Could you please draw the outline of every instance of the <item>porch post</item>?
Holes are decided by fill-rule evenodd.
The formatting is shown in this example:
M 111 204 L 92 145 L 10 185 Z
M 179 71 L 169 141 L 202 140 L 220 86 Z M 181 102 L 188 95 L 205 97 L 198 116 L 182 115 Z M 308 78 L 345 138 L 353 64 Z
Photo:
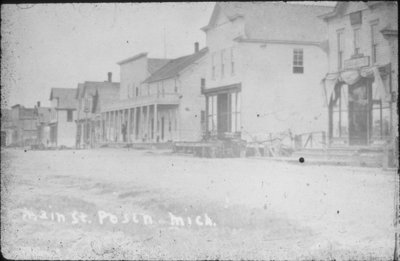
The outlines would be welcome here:
M 130 142 L 131 140 L 130 136 L 131 134 L 131 108 L 129 108 L 128 111 L 128 117 L 127 132 L 127 142 Z
M 149 135 L 149 125 L 150 109 L 150 105 L 147 106 L 146 119 L 146 141 L 148 141 L 150 136 Z
M 208 118 L 209 112 L 209 98 L 206 94 L 205 97 L 206 106 L 205 115 L 205 135 L 208 136 L 208 132 L 209 128 L 208 124 L 209 120 Z
M 140 106 L 139 109 L 139 117 L 140 115 L 139 122 L 139 139 L 142 139 L 143 137 L 143 116 L 144 118 L 143 106 Z
M 136 107 L 134 107 L 133 110 L 132 129 L 133 136 L 132 141 L 135 141 L 136 139 Z
M 158 108 L 157 103 L 155 103 L 154 106 L 154 126 L 153 124 L 154 137 L 153 141 L 157 141 L 157 137 L 158 133 L 157 129 L 158 127 L 158 110 L 157 112 Z

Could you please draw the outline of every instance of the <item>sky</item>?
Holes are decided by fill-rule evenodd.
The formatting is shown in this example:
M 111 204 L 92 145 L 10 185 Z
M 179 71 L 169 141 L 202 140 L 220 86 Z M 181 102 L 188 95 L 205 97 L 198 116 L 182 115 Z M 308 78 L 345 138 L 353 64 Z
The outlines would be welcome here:
M 202 2 L 188 3 L 180 2 L 178 3 L 117 3 L 89 4 L 42 4 L 2 5 L 1 10 L 2 19 L 1 30 L 2 63 L 1 68 L 2 106 L 10 107 L 15 104 L 21 104 L 27 107 L 33 107 L 39 100 L 42 106 L 48 106 L 51 87 L 76 88 L 78 83 L 86 81 L 107 81 L 107 72 L 113 72 L 113 81 L 119 82 L 119 68 L 117 62 L 142 52 L 148 52 L 148 56 L 154 58 L 173 58 L 193 53 L 195 42 L 199 42 L 200 48 L 205 47 L 205 33 L 199 29 L 208 24 L 215 2 Z M 310 2 L 307 4 L 318 4 L 331 5 L 335 3 Z

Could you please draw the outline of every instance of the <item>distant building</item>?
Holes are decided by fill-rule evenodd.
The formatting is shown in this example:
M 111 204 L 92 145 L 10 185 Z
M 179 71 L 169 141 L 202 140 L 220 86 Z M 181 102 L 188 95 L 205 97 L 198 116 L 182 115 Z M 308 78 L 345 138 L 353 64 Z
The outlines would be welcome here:
M 119 100 L 119 83 L 115 82 L 112 82 L 112 74 L 108 73 L 108 81 L 101 82 L 87 81 L 83 83 L 79 83 L 76 92 L 76 97 L 78 106 L 77 109 L 77 136 L 76 134 L 77 147 L 96 146 L 105 139 L 106 132 L 105 131 L 105 123 L 101 116 L 102 108 L 112 104 Z
M 396 100 L 398 96 L 398 13 L 397 2 L 370 1 L 368 2 L 338 2 L 333 11 L 321 16 L 328 26 L 329 38 L 329 69 L 324 81 L 329 118 L 329 137 L 331 146 L 381 146 L 387 142 L 394 141 L 397 134 L 397 148 L 398 142 Z
M 8 146 L 12 143 L 13 127 L 11 116 L 11 110 L 9 109 L 3 108 L 5 109 L 1 109 L 1 146 Z
M 11 107 L 11 116 L 10 114 L 11 123 L 9 120 L 7 129 L 9 134 L 6 136 L 9 136 L 9 145 L 18 146 L 25 146 L 32 145 L 36 144 L 37 140 L 36 118 L 34 112 L 34 108 L 26 108 L 23 106 L 18 104 Z
M 68 88 L 52 88 L 50 93 L 51 109 L 50 124 L 49 122 L 50 130 L 50 146 L 55 147 L 59 147 L 63 146 L 68 147 L 75 147 L 76 143 L 76 115 L 77 101 L 75 98 L 76 93 L 76 89 Z
M 37 142 L 39 146 L 40 145 L 44 147 L 48 147 L 50 144 L 50 125 L 49 127 L 51 112 L 51 108 L 49 107 L 41 107 L 40 102 L 37 102 L 37 104 L 34 109 L 34 113 L 36 118 L 37 138 Z
M 325 74 L 328 67 L 327 54 L 327 25 L 316 16 L 329 12 L 332 8 L 328 7 L 292 4 L 281 2 L 218 2 L 215 6 L 208 25 L 202 28 L 206 35 L 207 46 L 210 52 L 206 77 L 206 83 L 203 92 L 206 102 L 207 133 L 214 137 L 236 136 L 249 141 L 261 141 L 270 139 L 274 135 L 284 132 L 295 134 L 318 132 L 325 133 L 327 129 L 322 97 L 323 93 L 320 86 L 320 80 Z

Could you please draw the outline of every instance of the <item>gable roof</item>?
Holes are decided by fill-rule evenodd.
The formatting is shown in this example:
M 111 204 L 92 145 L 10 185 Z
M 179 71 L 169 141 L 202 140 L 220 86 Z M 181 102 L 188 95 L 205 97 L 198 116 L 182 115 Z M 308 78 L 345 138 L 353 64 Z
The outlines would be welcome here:
M 50 100 L 57 98 L 58 98 L 58 106 L 55 108 L 62 109 L 76 109 L 77 104 L 76 95 L 76 89 L 68 88 L 51 88 Z
M 116 82 L 110 82 L 106 81 L 102 82 L 90 81 L 86 81 L 82 84 L 80 84 L 82 87 L 82 91 L 81 91 L 79 96 L 77 97 L 79 98 L 83 97 L 86 92 L 90 95 L 95 96 L 96 92 L 100 95 L 101 95 L 107 90 L 111 90 L 115 92 L 119 92 L 120 83 Z
M 203 30 L 206 31 L 213 27 L 219 14 L 222 12 L 226 17 L 232 21 L 240 17 L 244 18 L 245 33 L 248 39 L 284 40 L 291 41 L 310 41 L 321 42 L 327 38 L 326 24 L 317 17 L 322 14 L 330 12 L 333 8 L 325 6 L 290 4 L 283 2 L 217 2 L 209 23 Z
M 208 52 L 208 48 L 203 48 L 203 49 L 193 54 L 185 56 L 180 57 L 172 60 L 155 72 L 148 78 L 143 82 L 148 83 L 167 79 L 171 78 L 175 76 L 181 71 L 189 66 L 202 57 Z
M 118 65 L 122 65 L 129 62 L 133 61 L 147 55 L 147 53 L 143 52 L 144 53 L 140 53 L 136 55 L 123 60 L 119 62 L 117 62 Z
M 335 6 L 333 10 L 324 14 L 319 15 L 319 18 L 323 18 L 321 19 L 327 20 L 340 14 L 345 10 L 349 3 L 350 2 L 344 2 L 338 1 Z M 371 7 L 376 5 L 379 4 L 385 3 L 385 1 L 366 1 L 368 2 L 364 2 L 367 7 Z
M 148 61 L 148 70 L 150 74 L 152 74 L 159 69 L 165 65 L 172 60 L 170 59 L 165 59 L 149 58 Z

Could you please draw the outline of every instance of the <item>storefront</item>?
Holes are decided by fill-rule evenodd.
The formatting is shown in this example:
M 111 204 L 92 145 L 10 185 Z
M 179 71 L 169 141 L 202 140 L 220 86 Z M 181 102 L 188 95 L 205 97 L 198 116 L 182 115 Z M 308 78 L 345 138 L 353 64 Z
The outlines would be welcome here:
M 208 89 L 202 90 L 206 98 L 206 124 L 207 136 L 217 136 L 222 138 L 228 135 L 240 136 L 241 110 L 241 84 L 234 84 L 232 85 Z
M 390 140 L 391 136 L 393 111 L 392 113 L 392 94 L 391 78 L 391 64 L 381 66 L 377 66 L 346 69 L 340 72 L 332 74 L 328 74 L 323 81 L 327 102 L 329 114 L 329 142 L 331 146 L 381 146 Z

